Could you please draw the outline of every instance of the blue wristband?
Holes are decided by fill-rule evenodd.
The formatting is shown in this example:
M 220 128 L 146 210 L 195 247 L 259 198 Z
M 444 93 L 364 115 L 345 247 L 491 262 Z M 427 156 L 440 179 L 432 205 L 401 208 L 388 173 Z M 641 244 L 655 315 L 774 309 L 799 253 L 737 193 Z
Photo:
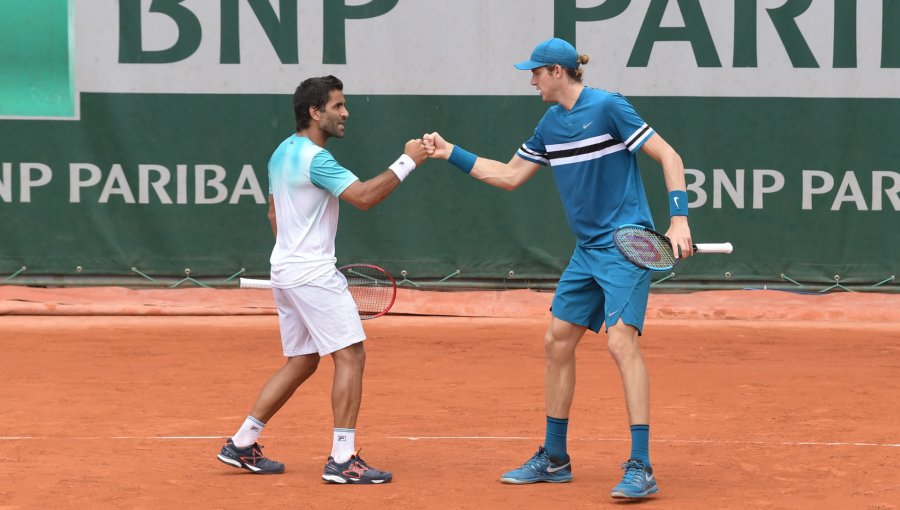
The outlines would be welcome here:
M 465 173 L 469 174 L 474 166 L 477 158 L 476 155 L 465 150 L 458 146 L 454 146 L 449 158 L 448 161 Z
M 670 216 L 688 216 L 688 199 L 686 191 L 678 190 L 668 192 L 669 202 Z

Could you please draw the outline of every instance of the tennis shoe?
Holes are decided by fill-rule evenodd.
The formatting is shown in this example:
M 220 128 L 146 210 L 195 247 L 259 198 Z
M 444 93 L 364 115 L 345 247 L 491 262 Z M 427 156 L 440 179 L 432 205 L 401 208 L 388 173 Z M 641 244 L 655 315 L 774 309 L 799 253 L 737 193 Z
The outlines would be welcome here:
M 322 479 L 330 483 L 341 484 L 379 484 L 392 482 L 392 473 L 373 468 L 366 463 L 356 452 L 347 462 L 340 464 L 336 463 L 333 457 L 329 457 L 324 469 Z
M 540 482 L 561 483 L 570 482 L 572 478 L 571 462 L 569 456 L 562 460 L 552 458 L 543 447 L 540 447 L 536 454 L 519 468 L 503 474 L 500 479 L 501 483 L 516 484 L 527 484 Z
M 631 459 L 621 465 L 625 471 L 624 476 L 622 481 L 612 489 L 611 494 L 612 498 L 626 498 L 635 499 L 647 497 L 658 492 L 658 486 L 651 467 L 646 465 L 641 460 Z
M 216 458 L 222 462 L 237 468 L 243 468 L 255 474 L 279 474 L 284 472 L 285 466 L 281 463 L 267 458 L 261 453 L 262 446 L 256 443 L 242 449 L 235 446 L 231 438 L 229 438 Z

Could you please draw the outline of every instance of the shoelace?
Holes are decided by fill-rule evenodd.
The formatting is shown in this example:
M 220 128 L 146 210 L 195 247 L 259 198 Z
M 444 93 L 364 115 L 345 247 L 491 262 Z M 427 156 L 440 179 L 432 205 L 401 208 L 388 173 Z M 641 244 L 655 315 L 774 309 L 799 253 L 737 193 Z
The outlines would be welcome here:
M 641 480 L 645 473 L 645 469 L 643 465 L 637 462 L 630 461 L 621 465 L 622 468 L 625 469 L 624 482 L 629 483 Z
M 537 468 L 540 464 L 544 462 L 545 458 L 549 463 L 549 457 L 544 449 L 540 449 L 531 459 L 524 464 L 527 466 L 533 468 Z
M 249 460 L 255 465 L 260 460 L 266 460 L 261 451 L 262 446 L 257 443 L 254 443 L 248 447 L 250 454 L 249 458 L 244 456 L 240 457 L 245 460 Z

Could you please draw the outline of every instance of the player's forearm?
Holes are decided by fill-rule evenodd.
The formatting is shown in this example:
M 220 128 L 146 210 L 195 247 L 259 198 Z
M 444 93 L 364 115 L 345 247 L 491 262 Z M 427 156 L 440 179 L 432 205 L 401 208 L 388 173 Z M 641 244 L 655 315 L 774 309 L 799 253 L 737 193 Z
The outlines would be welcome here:
M 470 174 L 474 178 L 478 179 L 487 184 L 507 190 L 512 190 L 519 186 L 522 182 L 521 175 L 513 170 L 509 165 L 495 160 L 479 157 L 472 168 Z
M 357 200 L 353 202 L 354 206 L 362 210 L 367 210 L 383 201 L 392 192 L 398 187 L 401 182 L 395 173 L 391 170 L 387 170 L 379 175 L 362 183 Z
M 683 162 L 679 154 L 676 151 L 672 150 L 663 155 L 660 162 L 662 167 L 666 186 L 669 192 L 679 190 L 686 190 L 686 184 L 684 167 Z

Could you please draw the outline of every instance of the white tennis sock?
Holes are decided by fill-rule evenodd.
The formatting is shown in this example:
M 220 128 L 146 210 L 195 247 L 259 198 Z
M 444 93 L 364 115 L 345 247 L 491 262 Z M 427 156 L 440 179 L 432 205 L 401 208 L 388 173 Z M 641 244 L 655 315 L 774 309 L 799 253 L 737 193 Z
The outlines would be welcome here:
M 333 447 L 331 456 L 337 464 L 342 464 L 348 461 L 355 451 L 355 429 L 334 428 L 333 433 Z
M 265 424 L 251 416 L 248 416 L 237 432 L 232 438 L 235 447 L 240 448 L 246 448 L 255 443 L 258 439 L 265 425 Z

